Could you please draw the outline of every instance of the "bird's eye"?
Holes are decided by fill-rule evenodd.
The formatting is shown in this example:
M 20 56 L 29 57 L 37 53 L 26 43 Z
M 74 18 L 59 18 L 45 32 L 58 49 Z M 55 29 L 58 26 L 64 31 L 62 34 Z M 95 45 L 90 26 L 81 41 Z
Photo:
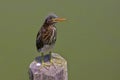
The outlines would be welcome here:
M 49 18 L 52 19 L 52 17 Z

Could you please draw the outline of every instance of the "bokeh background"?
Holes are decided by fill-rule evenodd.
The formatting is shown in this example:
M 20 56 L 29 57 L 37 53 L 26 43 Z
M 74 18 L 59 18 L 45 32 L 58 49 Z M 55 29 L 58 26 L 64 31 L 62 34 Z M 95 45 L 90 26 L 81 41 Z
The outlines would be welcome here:
M 0 80 L 29 80 L 27 72 L 28 72 L 28 70 L 29 64 L 33 61 L 34 57 L 35 57 L 41 54 L 36 51 L 35 43 L 36 35 L 41 26 L 43 22 L 45 17 L 50 13 L 53 12 L 57 14 L 58 16 L 67 18 L 67 21 L 60 23 L 57 24 L 58 34 L 56 45 L 54 52 L 58 53 L 64 57 L 68 62 L 68 66 L 69 80 L 120 80 L 120 1 L 118 0 L 0 0 Z

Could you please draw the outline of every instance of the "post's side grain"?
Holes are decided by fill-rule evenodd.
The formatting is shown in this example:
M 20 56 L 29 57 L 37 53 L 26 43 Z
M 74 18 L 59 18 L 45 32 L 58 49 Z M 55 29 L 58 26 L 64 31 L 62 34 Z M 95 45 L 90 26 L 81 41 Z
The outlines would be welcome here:
M 52 58 L 53 56 L 52 61 L 52 63 L 48 62 L 45 62 L 45 66 L 41 65 L 41 63 L 36 60 L 35 60 L 30 64 L 29 69 L 29 76 L 30 80 L 68 80 L 67 64 L 67 62 L 64 58 L 59 55 L 55 53 L 52 53 Z M 35 58 L 38 59 L 40 58 Z

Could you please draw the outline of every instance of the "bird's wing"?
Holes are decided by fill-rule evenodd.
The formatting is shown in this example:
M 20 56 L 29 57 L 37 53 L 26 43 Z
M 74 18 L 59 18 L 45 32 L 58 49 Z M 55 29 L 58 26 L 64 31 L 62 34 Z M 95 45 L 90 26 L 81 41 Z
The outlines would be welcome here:
M 40 37 L 41 37 L 41 32 L 38 32 L 36 39 L 36 47 L 39 52 L 40 50 L 43 46 L 43 42 Z
M 36 46 L 38 50 L 42 48 L 43 46 L 47 44 L 51 44 L 51 38 L 53 34 L 53 30 L 49 28 L 50 29 L 46 29 L 42 28 L 41 29 L 38 33 L 36 39 Z

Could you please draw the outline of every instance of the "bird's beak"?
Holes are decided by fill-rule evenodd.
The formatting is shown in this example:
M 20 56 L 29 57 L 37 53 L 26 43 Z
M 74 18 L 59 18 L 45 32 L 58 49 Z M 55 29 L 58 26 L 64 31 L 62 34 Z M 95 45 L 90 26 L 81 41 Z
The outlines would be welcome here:
M 56 18 L 51 20 L 53 20 L 53 22 L 61 22 L 67 20 L 64 18 Z

